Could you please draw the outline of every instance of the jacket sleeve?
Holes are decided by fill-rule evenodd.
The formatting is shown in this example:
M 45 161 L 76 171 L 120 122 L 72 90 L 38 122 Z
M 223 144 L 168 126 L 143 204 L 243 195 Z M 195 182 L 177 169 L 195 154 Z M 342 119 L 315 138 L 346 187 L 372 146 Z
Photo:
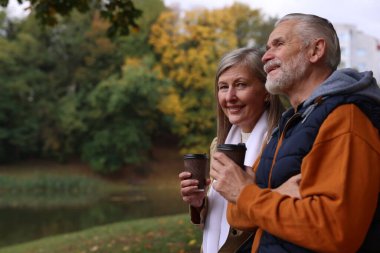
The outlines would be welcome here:
M 199 226 L 203 229 L 205 222 L 205 220 L 207 215 L 208 207 L 208 203 L 207 198 L 206 196 L 203 206 L 199 209 L 195 208 L 191 206 L 189 206 L 190 218 L 192 223 L 196 225 L 201 225 Z
M 244 231 L 252 231 L 256 229 L 257 229 L 257 225 L 246 214 L 242 212 L 238 209 L 237 205 L 230 203 L 228 203 L 227 214 L 227 220 L 231 227 Z
M 380 186 L 380 143 L 378 130 L 374 127 L 366 116 L 355 105 L 343 105 L 334 110 L 326 119 L 322 125 L 311 151 L 304 159 L 301 166 L 302 179 L 300 186 L 301 199 L 296 199 L 273 192 L 268 189 L 261 189 L 255 185 L 246 186 L 240 194 L 235 207 L 235 211 L 240 213 L 240 217 L 246 217 L 249 222 L 268 232 L 285 240 L 318 252 L 356 252 L 363 241 L 375 213 Z M 231 215 L 229 219 L 235 219 Z

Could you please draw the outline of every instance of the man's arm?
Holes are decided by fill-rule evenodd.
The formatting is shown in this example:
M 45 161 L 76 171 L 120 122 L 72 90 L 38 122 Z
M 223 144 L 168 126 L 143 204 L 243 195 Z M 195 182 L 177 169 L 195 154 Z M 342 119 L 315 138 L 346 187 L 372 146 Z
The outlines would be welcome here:
M 257 225 L 250 220 L 245 214 L 239 211 L 236 204 L 229 202 L 227 210 L 227 219 L 230 225 L 235 228 L 242 230 L 251 230 L 257 228 Z M 299 184 L 301 179 L 301 174 L 292 177 L 280 186 L 277 188 L 269 190 L 275 192 L 284 195 L 298 199 L 301 199 L 300 192 L 300 188 Z

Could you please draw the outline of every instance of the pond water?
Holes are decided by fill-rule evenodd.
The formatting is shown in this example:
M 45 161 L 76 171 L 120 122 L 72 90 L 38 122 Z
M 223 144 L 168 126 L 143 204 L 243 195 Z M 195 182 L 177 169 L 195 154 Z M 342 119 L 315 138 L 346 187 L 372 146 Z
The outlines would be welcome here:
M 44 208 L 43 207 L 35 208 L 8 207 L 0 208 L 0 247 L 4 247 L 10 245 L 29 241 L 53 235 L 81 230 L 100 225 L 141 218 L 184 213 L 188 211 L 187 207 L 182 201 L 180 197 L 178 188 L 163 188 L 161 189 L 146 189 L 108 197 L 92 203 L 84 205 L 68 207 Z

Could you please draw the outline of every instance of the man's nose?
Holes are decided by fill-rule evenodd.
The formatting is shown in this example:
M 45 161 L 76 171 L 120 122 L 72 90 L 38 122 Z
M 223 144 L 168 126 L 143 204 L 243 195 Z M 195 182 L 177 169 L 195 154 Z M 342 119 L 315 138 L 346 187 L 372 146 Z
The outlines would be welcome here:
M 270 60 L 274 58 L 274 57 L 271 51 L 269 50 L 267 50 L 262 57 L 262 59 L 261 59 L 263 63 L 264 64 L 268 62 Z

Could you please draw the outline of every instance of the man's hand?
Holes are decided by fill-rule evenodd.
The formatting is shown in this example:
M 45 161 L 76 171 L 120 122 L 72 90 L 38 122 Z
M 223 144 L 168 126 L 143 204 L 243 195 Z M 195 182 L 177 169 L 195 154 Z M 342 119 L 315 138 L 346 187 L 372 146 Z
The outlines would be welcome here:
M 280 194 L 289 196 L 295 198 L 300 199 L 302 198 L 300 194 L 300 186 L 299 186 L 301 179 L 301 174 L 297 174 L 299 175 L 294 176 L 289 179 L 284 183 L 277 188 L 271 190 L 279 193 L 281 193 Z
M 216 152 L 213 156 L 213 160 L 212 167 L 210 173 L 211 177 L 215 179 L 213 183 L 213 188 L 223 196 L 224 198 L 233 203 L 236 203 L 238 197 L 242 189 L 247 185 L 255 183 L 255 177 L 250 175 L 244 171 L 235 163 L 228 157 L 224 154 L 220 152 Z
M 202 207 L 204 199 L 206 195 L 206 189 L 203 191 L 199 191 L 198 188 L 198 180 L 192 179 L 190 179 L 192 173 L 188 172 L 181 172 L 179 175 L 181 190 L 181 194 L 183 201 L 196 208 L 198 208 Z M 206 185 L 210 185 L 210 181 L 208 178 L 206 181 Z

